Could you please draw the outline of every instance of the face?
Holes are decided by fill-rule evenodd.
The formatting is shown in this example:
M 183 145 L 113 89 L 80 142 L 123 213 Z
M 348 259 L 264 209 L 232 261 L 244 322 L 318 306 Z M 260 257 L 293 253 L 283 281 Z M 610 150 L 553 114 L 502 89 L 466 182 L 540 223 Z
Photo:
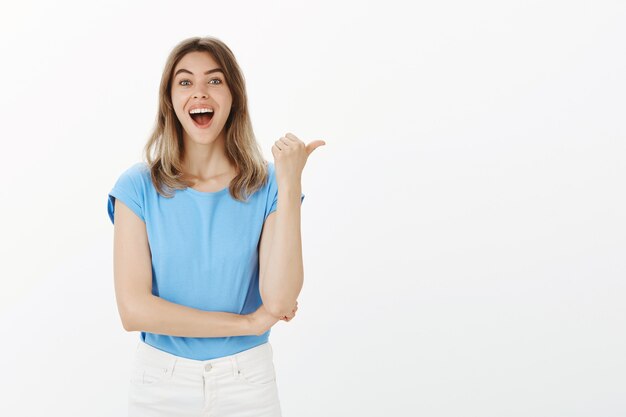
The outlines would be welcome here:
M 225 134 L 223 129 L 230 112 L 232 101 L 232 96 L 228 87 L 223 73 L 218 70 L 212 71 L 219 68 L 217 63 L 208 52 L 190 52 L 181 59 L 174 69 L 171 90 L 171 97 L 175 112 L 183 128 L 183 139 L 186 144 L 189 140 L 201 144 L 208 144 L 218 139 L 225 140 Z M 200 109 L 212 109 L 214 113 L 210 113 L 189 114 L 192 109 L 196 113 Z

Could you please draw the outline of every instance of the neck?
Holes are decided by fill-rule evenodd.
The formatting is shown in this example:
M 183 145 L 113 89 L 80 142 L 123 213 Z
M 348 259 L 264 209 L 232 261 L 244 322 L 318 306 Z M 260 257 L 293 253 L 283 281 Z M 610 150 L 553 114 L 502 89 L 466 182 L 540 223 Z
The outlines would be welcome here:
M 214 141 L 207 143 L 199 143 L 192 140 L 184 134 L 183 140 L 184 144 L 184 149 L 182 161 L 184 177 L 201 181 L 213 178 L 235 170 L 235 166 L 231 163 L 226 155 L 225 142 L 223 135 L 221 133 Z

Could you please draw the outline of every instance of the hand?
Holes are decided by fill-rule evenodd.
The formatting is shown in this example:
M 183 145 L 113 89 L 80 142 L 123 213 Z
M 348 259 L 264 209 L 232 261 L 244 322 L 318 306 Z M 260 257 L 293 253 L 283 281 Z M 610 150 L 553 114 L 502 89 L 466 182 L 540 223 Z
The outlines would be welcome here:
M 297 300 L 294 308 L 291 315 L 280 318 L 271 314 L 265 307 L 263 303 L 254 313 L 247 314 L 247 318 L 251 321 L 251 326 L 255 335 L 259 336 L 268 331 L 276 322 L 280 320 L 289 321 L 294 317 L 297 310 Z
M 306 145 L 292 133 L 286 133 L 286 135 L 277 140 L 272 147 L 272 153 L 274 157 L 274 163 L 277 182 L 281 183 L 286 182 L 300 186 L 302 172 L 310 154 L 318 147 L 326 144 L 325 141 L 319 140 L 313 141 Z
M 291 313 L 292 314 L 288 316 L 284 316 L 279 320 L 285 320 L 283 321 L 289 322 L 294 316 L 295 318 L 295 312 L 297 311 L 298 307 L 298 303 L 297 300 L 294 309 L 292 309 Z

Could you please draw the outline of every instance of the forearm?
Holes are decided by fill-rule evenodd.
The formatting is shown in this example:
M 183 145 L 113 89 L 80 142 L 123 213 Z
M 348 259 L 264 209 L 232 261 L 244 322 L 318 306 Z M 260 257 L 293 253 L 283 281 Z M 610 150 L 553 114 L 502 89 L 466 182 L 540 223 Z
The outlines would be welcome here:
M 279 188 L 275 227 L 268 258 L 269 258 L 264 275 L 263 293 L 267 299 L 264 303 L 273 314 L 280 317 L 289 314 L 294 306 L 303 284 L 303 268 L 301 234 L 301 186 L 285 185 Z
M 143 331 L 158 334 L 187 337 L 220 337 L 254 335 L 251 323 L 247 316 L 233 313 L 206 311 L 171 302 L 151 294 L 136 301 L 127 313 L 128 321 L 124 326 L 127 331 Z

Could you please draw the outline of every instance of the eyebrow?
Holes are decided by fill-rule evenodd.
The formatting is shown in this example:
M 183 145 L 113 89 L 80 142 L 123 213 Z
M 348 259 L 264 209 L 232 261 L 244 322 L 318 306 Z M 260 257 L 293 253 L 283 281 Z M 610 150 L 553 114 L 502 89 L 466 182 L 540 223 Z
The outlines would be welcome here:
M 180 73 L 187 73 L 193 75 L 193 73 L 187 69 L 181 68 L 174 74 L 174 78 L 175 77 Z M 222 72 L 224 71 L 220 68 L 216 68 L 209 70 L 204 73 L 206 75 L 216 72 Z

